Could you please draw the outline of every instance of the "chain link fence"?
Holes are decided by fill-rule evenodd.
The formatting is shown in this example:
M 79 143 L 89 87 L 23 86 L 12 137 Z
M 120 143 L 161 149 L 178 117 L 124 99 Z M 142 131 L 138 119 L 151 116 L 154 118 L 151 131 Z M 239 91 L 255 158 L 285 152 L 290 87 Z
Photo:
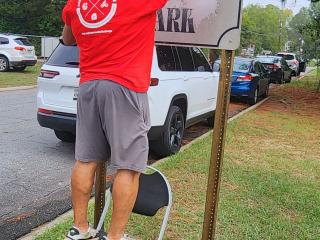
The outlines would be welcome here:
M 41 59 L 46 60 L 51 54 L 57 46 L 59 43 L 59 37 L 49 36 L 28 35 L 26 35 L 22 34 L 21 36 L 27 37 L 30 43 L 35 47 L 35 51 L 38 58 Z

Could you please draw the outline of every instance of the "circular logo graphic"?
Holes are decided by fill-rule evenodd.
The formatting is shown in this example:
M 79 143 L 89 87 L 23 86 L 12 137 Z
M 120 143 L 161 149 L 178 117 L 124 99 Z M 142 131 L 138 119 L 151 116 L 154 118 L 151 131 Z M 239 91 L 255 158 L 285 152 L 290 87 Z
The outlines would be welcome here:
M 117 4 L 116 0 L 78 0 L 77 14 L 81 23 L 86 27 L 92 29 L 101 27 L 108 23 L 114 16 L 116 12 L 117 8 Z

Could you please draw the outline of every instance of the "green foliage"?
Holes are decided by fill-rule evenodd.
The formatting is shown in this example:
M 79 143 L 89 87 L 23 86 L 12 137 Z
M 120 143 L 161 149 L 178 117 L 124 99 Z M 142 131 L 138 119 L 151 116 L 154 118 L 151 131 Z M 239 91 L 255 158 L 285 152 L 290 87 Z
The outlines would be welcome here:
M 59 35 L 62 29 L 61 12 L 63 6 L 63 2 L 56 4 L 49 0 L 19 0 L 5 1 L 1 0 L 0 7 L 0 32 L 8 32 L 24 34 L 45 35 Z
M 289 10 L 282 10 L 277 7 L 270 4 L 264 7 L 260 5 L 250 5 L 243 10 L 242 34 L 241 35 L 241 48 L 247 48 L 250 44 L 254 44 L 256 47 L 256 51 L 259 52 L 264 49 L 265 50 L 271 50 L 272 52 L 276 52 L 282 49 L 284 44 L 287 39 L 287 34 L 284 27 L 280 31 L 280 17 L 282 18 L 283 26 L 292 17 L 292 12 Z M 281 33 L 281 39 L 279 37 Z
M 292 20 L 289 25 L 289 38 L 292 43 L 293 50 L 298 51 L 301 47 L 303 50 L 303 54 L 305 57 L 310 59 L 315 58 L 319 58 L 320 35 L 320 2 L 315 2 L 310 4 L 310 8 L 302 8 L 298 14 L 294 16 Z

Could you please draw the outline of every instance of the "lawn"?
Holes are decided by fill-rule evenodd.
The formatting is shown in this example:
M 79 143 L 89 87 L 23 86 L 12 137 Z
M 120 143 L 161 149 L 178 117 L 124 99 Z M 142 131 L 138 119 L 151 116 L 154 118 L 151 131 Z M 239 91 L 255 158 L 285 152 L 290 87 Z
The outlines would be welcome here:
M 283 85 L 272 90 L 270 99 L 257 109 L 246 114 L 232 122 L 228 126 L 224 165 L 223 169 L 217 232 L 217 239 L 284 239 L 320 239 L 320 191 L 320 94 L 315 92 L 315 87 L 310 85 L 311 77 L 287 85 Z M 165 239 L 186 239 L 190 240 L 201 239 L 202 227 L 211 139 L 207 137 L 196 143 L 184 151 L 157 166 L 169 177 L 174 193 L 174 204 Z M 161 217 L 151 218 L 134 215 L 130 221 L 127 232 L 136 238 L 145 240 L 156 239 Z M 72 223 L 70 219 L 58 225 L 36 238 L 38 240 L 61 240 Z M 91 207 L 91 220 L 92 218 L 92 204 Z
M 22 86 L 26 86 L 35 85 L 40 72 L 41 64 L 35 64 L 37 65 L 31 67 L 27 67 L 23 72 L 17 72 L 12 70 L 7 72 L 0 72 L 0 88 L 11 87 Z

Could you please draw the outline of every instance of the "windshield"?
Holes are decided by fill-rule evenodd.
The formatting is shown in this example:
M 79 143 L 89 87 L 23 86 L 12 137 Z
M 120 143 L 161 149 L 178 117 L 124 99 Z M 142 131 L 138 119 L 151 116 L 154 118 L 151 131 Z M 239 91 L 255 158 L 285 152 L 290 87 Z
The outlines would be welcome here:
M 277 56 L 281 56 L 282 57 L 286 60 L 294 60 L 294 55 L 286 54 L 277 54 Z
M 280 58 L 274 57 L 258 57 L 257 60 L 262 63 L 278 63 L 280 62 Z
M 15 41 L 15 42 L 20 45 L 25 46 L 32 46 L 32 45 L 28 40 L 27 38 L 17 38 L 13 40 Z
M 67 46 L 60 44 L 59 44 L 57 48 L 54 51 L 48 60 L 46 64 L 51 65 L 65 67 L 75 67 L 75 68 L 79 67 L 79 50 L 77 46 Z
M 233 68 L 233 71 L 238 72 L 246 73 L 249 72 L 251 64 L 251 61 L 239 60 L 235 60 Z

